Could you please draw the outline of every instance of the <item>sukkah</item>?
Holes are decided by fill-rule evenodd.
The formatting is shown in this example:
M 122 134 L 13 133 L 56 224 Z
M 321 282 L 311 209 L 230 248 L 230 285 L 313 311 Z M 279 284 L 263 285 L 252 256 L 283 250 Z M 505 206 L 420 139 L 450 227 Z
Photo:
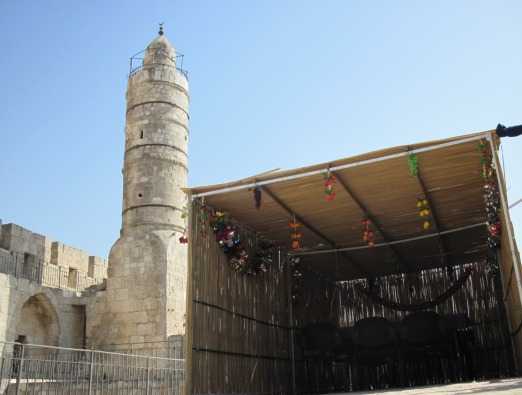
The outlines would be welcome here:
M 192 200 L 189 244 L 191 249 L 189 322 L 190 368 L 193 374 L 189 383 L 192 393 L 319 393 L 430 384 L 514 375 L 522 355 L 522 309 L 519 264 L 506 205 L 505 188 L 497 154 L 499 140 L 495 130 L 438 141 L 397 147 L 299 169 L 264 173 L 231 183 L 189 189 Z M 500 134 L 512 132 L 499 127 Z

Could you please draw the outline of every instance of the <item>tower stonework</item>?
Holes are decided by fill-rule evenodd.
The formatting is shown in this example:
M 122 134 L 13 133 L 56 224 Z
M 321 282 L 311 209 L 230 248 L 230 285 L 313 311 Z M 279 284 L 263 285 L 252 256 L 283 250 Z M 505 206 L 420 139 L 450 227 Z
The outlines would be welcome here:
M 160 29 L 160 34 L 146 47 L 142 66 L 129 75 L 126 100 L 125 152 L 123 174 L 123 196 L 122 227 L 120 237 L 110 250 L 108 276 L 106 290 L 92 306 L 92 322 L 87 329 L 88 342 L 93 346 L 164 341 L 171 335 L 183 335 L 186 304 L 187 244 L 181 244 L 179 240 L 185 229 L 185 220 L 182 215 L 186 202 L 186 196 L 182 189 L 187 183 L 188 109 L 189 105 L 188 82 L 185 74 L 176 67 L 176 55 L 175 50 Z

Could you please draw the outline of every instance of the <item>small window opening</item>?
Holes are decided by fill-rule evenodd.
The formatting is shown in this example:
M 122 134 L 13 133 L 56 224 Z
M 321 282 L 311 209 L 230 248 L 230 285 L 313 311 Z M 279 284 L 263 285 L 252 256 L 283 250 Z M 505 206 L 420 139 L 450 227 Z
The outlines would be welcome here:
M 78 284 L 78 270 L 73 268 L 69 268 L 68 285 L 69 288 L 73 288 L 73 289 L 77 288 Z
M 31 265 L 35 263 L 35 255 L 27 253 L 24 253 L 24 258 L 23 263 L 26 265 Z
M 144 133 L 142 129 L 140 132 L 140 139 L 143 139 L 144 135 Z
M 143 196 L 140 192 L 138 195 L 139 199 L 140 198 Z

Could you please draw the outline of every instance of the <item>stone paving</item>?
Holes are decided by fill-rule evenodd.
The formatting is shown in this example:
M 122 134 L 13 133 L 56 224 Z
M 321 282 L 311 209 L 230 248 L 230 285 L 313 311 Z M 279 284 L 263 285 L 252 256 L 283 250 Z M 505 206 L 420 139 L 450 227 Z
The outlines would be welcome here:
M 377 394 L 394 395 L 469 395 L 473 395 L 486 394 L 491 395 L 495 394 L 508 395 L 522 395 L 522 378 L 498 380 L 453 384 L 438 386 L 431 386 L 403 389 L 372 391 L 363 391 L 348 393 L 345 394 L 369 394 L 373 395 Z

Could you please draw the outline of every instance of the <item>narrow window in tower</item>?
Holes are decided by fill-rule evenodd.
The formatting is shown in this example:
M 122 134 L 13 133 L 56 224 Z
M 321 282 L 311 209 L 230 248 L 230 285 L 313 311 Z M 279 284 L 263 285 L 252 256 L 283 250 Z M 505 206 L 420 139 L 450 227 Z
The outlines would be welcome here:
M 143 196 L 140 192 L 138 195 L 139 199 L 140 198 Z
M 140 132 L 140 139 L 143 139 L 144 133 L 142 129 Z

